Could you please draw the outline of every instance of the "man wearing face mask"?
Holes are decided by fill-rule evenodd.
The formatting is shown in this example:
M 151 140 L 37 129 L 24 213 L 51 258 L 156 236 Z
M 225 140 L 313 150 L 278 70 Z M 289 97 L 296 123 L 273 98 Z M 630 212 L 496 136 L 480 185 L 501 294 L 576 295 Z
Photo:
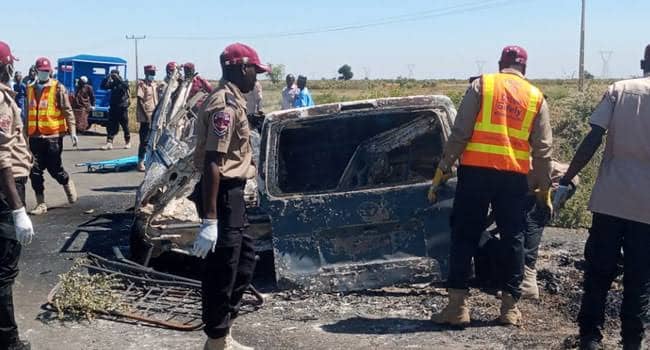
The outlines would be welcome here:
M 107 129 L 107 144 L 101 147 L 102 150 L 111 150 L 113 147 L 113 140 L 121 125 L 124 132 L 125 145 L 124 148 L 128 150 L 131 146 L 130 141 L 130 133 L 128 123 L 128 108 L 130 104 L 130 95 L 128 83 L 120 75 L 119 70 L 115 69 L 110 72 L 109 76 L 104 79 L 101 84 L 102 89 L 111 90 L 111 95 L 109 105 L 109 121 Z
M 197 142 L 194 164 L 202 173 L 200 188 L 202 199 L 198 201 L 199 216 L 203 218 L 200 230 L 194 243 L 193 254 L 205 260 L 202 273 L 204 331 L 208 337 L 204 350 L 245 350 L 251 348 L 240 345 L 230 336 L 230 328 L 238 314 L 241 298 L 252 280 L 255 264 L 255 253 L 253 241 L 246 233 L 248 225 L 243 194 L 246 180 L 256 177 L 256 170 L 252 158 L 252 149 L 250 143 L 250 131 L 247 117 L 245 93 L 252 91 L 257 80 L 256 75 L 270 70 L 268 66 L 262 64 L 255 50 L 247 45 L 236 43 L 226 47 L 220 57 L 223 75 L 217 89 L 207 97 L 199 113 L 196 125 L 197 131 Z
M 13 63 L 16 59 L 11 53 L 9 46 L 5 42 L 0 42 L 0 349 L 17 350 L 27 350 L 31 348 L 28 342 L 20 341 L 14 313 L 12 286 L 18 273 L 18 264 L 22 246 L 29 244 L 33 237 L 34 233 L 31 221 L 25 210 L 24 198 L 25 194 L 25 183 L 29 174 L 32 160 L 26 144 L 20 112 L 14 100 L 14 93 L 9 86 L 13 71 Z
M 153 113 L 159 100 L 157 83 L 154 81 L 156 68 L 152 65 L 148 65 L 144 67 L 145 75 L 145 79 L 138 82 L 137 91 L 137 108 L 136 112 L 138 121 L 140 125 L 139 133 L 140 141 L 138 149 L 138 164 L 137 169 L 142 172 L 145 171 L 144 158 Z
M 73 181 L 64 169 L 61 156 L 63 149 L 63 137 L 67 132 L 71 137 L 73 146 L 77 147 L 78 141 L 75 117 L 65 87 L 56 80 L 49 78 L 52 70 L 49 58 L 42 57 L 37 59 L 35 66 L 37 73 L 37 81 L 27 87 L 28 129 L 29 145 L 34 157 L 34 163 L 30 176 L 31 184 L 36 196 L 37 205 L 30 213 L 34 215 L 40 215 L 48 212 L 44 196 L 44 173 L 46 169 L 55 180 L 63 186 L 69 203 L 74 203 L 77 199 L 77 193 Z

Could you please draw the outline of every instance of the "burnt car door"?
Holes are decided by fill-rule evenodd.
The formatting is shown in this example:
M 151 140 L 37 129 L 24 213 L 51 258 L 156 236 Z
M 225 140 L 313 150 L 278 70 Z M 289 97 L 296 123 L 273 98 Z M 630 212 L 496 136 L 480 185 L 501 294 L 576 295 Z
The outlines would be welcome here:
M 453 179 L 442 189 L 439 202 L 431 206 L 426 195 L 431 177 L 442 154 L 442 149 L 456 114 L 450 99 L 443 96 L 422 96 L 418 97 L 374 100 L 341 104 L 290 115 L 267 122 L 262 142 L 261 177 L 261 205 L 271 218 L 276 278 L 280 287 L 295 287 L 324 291 L 346 291 L 379 287 L 399 283 L 425 282 L 444 278 L 441 272 L 446 271 L 449 240 L 449 218 L 455 185 Z

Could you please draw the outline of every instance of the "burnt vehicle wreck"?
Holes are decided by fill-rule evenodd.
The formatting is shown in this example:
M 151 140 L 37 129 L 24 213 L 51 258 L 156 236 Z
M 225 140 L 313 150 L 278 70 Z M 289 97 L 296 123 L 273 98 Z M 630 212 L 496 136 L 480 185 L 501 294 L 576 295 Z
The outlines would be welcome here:
M 340 103 L 269 113 L 259 134 L 253 131 L 252 140 L 259 177 L 248 181 L 246 195 L 251 236 L 255 238 L 258 251 L 272 251 L 276 278 L 279 288 L 298 288 L 321 291 L 347 291 L 379 287 L 399 283 L 416 283 L 445 279 L 449 241 L 449 219 L 456 179 L 450 180 L 439 192 L 440 199 L 434 206 L 427 201 L 426 195 L 431 177 L 442 154 L 442 148 L 451 131 L 456 112 L 450 99 L 444 96 L 416 96 Z M 190 80 L 169 86 L 154 117 L 147 155 L 147 172 L 137 194 L 131 248 L 142 262 L 166 252 L 188 254 L 200 223 L 194 203 L 188 199 L 200 177 L 192 163 L 195 140 L 194 129 L 197 105 L 204 96 L 186 99 Z

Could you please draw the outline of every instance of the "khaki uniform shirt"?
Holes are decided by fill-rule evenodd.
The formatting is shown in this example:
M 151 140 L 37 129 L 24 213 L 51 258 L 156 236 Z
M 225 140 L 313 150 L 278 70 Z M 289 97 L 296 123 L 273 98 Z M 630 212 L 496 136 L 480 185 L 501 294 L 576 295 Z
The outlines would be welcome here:
M 257 81 L 253 90 L 245 94 L 247 105 L 247 114 L 256 114 L 262 110 L 262 103 L 263 99 L 262 92 L 262 88 L 260 83 Z
M 221 176 L 225 179 L 247 179 L 256 177 L 256 170 L 252 160 L 252 149 L 250 141 L 250 131 L 246 111 L 246 100 L 237 86 L 230 82 L 221 81 L 219 87 L 207 97 L 199 113 L 197 123 L 197 143 L 194 158 L 196 168 L 202 170 L 206 151 L 216 151 L 219 155 L 218 163 Z
M 4 84 L 0 83 L 0 169 L 11 168 L 13 173 L 14 177 L 25 177 L 29 175 L 32 164 L 32 156 L 27 147 L 20 110 L 13 99 L 14 93 L 12 89 Z
M 66 122 L 68 133 L 72 135 L 76 135 L 76 121 L 72 107 L 69 99 L 67 90 L 64 85 L 60 82 L 58 82 L 57 87 L 57 91 L 56 102 Z M 31 137 L 35 137 L 52 138 L 61 136 L 62 135 L 56 134 L 46 136 L 38 134 L 29 136 Z M 26 98 L 25 108 L 29 108 L 30 103 L 29 100 L 29 95 Z M 34 88 L 37 101 L 40 97 L 39 93 L 35 85 Z M 53 79 L 50 79 L 43 87 L 47 87 L 52 85 Z M 35 81 L 32 85 L 37 83 Z
M 151 82 L 139 81 L 137 88 L 137 101 L 138 101 L 136 114 L 137 116 L 137 121 L 141 123 L 151 123 L 151 119 L 156 106 L 159 100 L 158 88 L 158 84 L 155 82 Z
M 470 140 L 473 133 L 477 117 L 481 109 L 482 97 L 481 79 L 476 79 L 471 83 L 460 105 L 450 137 L 445 146 L 443 156 L 438 166 L 444 171 L 449 171 L 454 162 L 461 156 Z M 531 188 L 545 190 L 550 187 L 551 179 L 552 132 L 550 122 L 550 112 L 545 99 L 538 114 L 534 119 L 529 141 L 531 147 L 532 169 L 529 175 L 529 184 Z M 500 73 L 514 74 L 524 78 L 520 72 L 510 69 L 504 69 Z
M 650 224 L 650 211 L 648 207 L 650 203 L 650 78 L 643 78 L 617 82 L 609 87 L 602 100 L 591 116 L 590 123 L 601 127 L 607 130 L 606 144 L 602 161 L 592 193 L 589 205 L 591 211 L 643 223 Z

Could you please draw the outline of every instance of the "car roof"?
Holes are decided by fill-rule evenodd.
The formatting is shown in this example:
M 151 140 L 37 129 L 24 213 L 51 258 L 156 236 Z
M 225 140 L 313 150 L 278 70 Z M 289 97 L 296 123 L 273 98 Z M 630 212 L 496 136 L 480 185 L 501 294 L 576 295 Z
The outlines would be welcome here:
M 442 95 L 421 95 L 417 96 L 411 96 L 371 99 L 327 104 L 272 112 L 266 115 L 267 120 L 271 121 L 297 119 L 303 119 L 322 116 L 329 114 L 337 114 L 344 111 L 361 111 L 376 110 L 398 108 L 423 108 L 421 107 L 443 108 L 452 113 L 455 118 L 456 111 L 453 103 L 449 97 Z
M 118 57 L 106 56 L 100 56 L 94 55 L 83 54 L 69 57 L 61 58 L 57 61 L 60 63 L 65 62 L 81 62 L 98 63 L 114 65 L 126 65 L 127 61 L 123 59 Z

